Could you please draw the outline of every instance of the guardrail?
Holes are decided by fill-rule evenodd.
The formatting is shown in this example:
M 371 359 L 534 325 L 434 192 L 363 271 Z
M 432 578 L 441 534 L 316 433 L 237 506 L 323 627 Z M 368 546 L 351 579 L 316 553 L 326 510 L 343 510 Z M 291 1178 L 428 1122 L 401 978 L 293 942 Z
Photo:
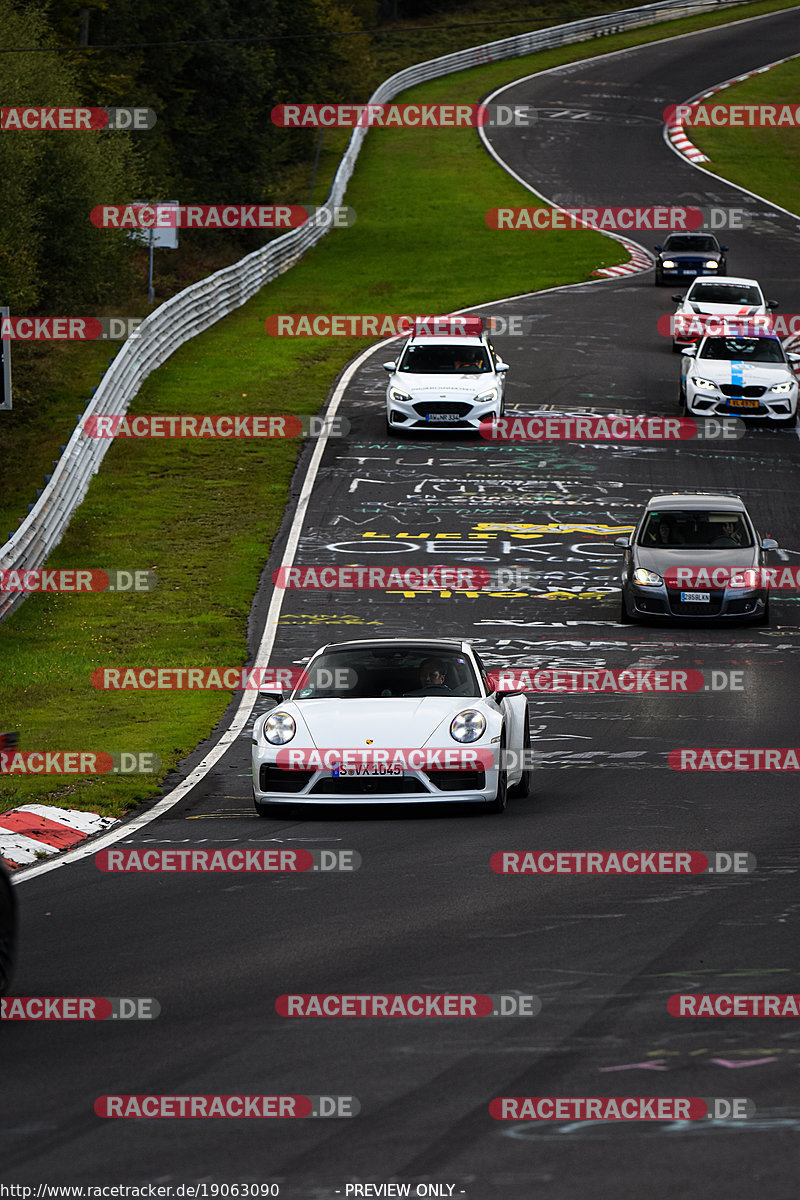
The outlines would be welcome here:
M 124 344 L 103 377 L 43 491 L 16 532 L 0 549 L 0 570 L 33 570 L 42 566 L 61 539 L 74 512 L 84 498 L 95 475 L 112 440 L 91 438 L 82 431 L 87 417 L 124 414 L 145 378 L 179 347 L 245 303 L 267 283 L 286 271 L 329 231 L 330 225 L 315 225 L 313 219 L 231 265 L 190 286 L 154 310 Z M 657 3 L 525 33 L 432 59 L 401 70 L 380 84 L 368 103 L 384 103 L 417 84 L 474 66 L 679 18 L 756 0 L 661 0 Z M 324 207 L 329 211 L 341 204 L 368 127 L 356 127 L 337 170 Z M 0 593 L 0 623 L 23 601 L 27 593 Z

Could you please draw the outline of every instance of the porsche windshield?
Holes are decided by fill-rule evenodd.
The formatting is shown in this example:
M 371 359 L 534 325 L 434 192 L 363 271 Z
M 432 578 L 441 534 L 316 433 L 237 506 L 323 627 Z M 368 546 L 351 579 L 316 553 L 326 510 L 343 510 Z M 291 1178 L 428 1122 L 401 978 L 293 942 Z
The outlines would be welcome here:
M 738 338 L 718 337 L 708 337 L 696 357 L 701 359 L 723 361 L 745 361 L 763 363 L 775 363 L 784 364 L 786 360 L 780 343 L 777 339 L 753 337 Z
M 465 655 L 452 649 L 422 646 L 358 647 L 331 651 L 317 657 L 309 666 L 309 679 L 291 695 L 294 700 L 330 698 L 348 699 L 441 696 L 480 697 L 481 692 L 473 666 Z
M 438 345 L 412 344 L 406 348 L 398 367 L 399 373 L 432 374 L 454 374 L 491 372 L 492 368 L 487 352 L 483 346 L 466 344 Z
M 734 511 L 730 512 L 709 510 L 668 510 L 650 513 L 637 539 L 639 545 L 651 548 L 671 548 L 680 547 L 689 550 L 729 549 L 752 547 L 753 540 L 749 525 L 741 512 Z
M 703 281 L 695 283 L 685 298 L 689 303 L 733 304 L 750 307 L 763 305 L 763 301 L 759 288 L 753 285 L 728 283 L 721 280 L 715 280 L 708 282 Z

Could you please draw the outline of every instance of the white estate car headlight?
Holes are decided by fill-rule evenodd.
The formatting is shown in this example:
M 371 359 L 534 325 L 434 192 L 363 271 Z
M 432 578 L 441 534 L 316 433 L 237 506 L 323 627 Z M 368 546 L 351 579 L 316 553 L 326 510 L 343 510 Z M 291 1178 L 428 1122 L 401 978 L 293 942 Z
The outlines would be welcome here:
M 485 730 L 486 722 L 482 714 L 476 710 L 470 709 L 457 714 L 451 722 L 450 733 L 454 740 L 463 743 L 473 742 L 479 739 Z
M 641 567 L 635 570 L 633 577 L 634 582 L 642 586 L 660 586 L 664 583 L 662 577 L 656 573 Z
M 692 376 L 691 381 L 696 387 L 705 389 L 718 390 L 718 384 L 712 380 L 707 379 L 695 376 Z
M 264 735 L 267 741 L 274 745 L 283 745 L 292 740 L 296 732 L 296 725 L 294 719 L 287 713 L 281 711 L 270 713 L 264 721 Z

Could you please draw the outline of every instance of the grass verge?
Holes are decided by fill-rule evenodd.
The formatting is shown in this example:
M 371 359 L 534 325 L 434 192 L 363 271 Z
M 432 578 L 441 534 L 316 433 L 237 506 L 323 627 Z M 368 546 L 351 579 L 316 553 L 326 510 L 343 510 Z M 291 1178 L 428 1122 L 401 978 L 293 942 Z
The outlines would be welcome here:
M 687 135 L 710 159 L 707 169 L 776 203 L 793 213 L 800 213 L 800 128 L 787 126 L 781 128 L 759 127 L 687 128 Z M 795 59 L 723 90 L 707 103 L 752 105 L 757 104 L 788 105 L 797 110 L 800 93 L 800 59 Z

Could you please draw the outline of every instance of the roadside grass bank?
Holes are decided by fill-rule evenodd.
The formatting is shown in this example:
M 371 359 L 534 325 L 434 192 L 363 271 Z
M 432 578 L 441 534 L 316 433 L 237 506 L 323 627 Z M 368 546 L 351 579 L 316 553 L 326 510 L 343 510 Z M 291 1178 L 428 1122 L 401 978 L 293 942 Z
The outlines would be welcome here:
M 800 213 L 800 127 L 687 127 L 687 136 L 712 160 L 703 167 L 732 182 L 742 186 L 794 213 Z M 707 103 L 746 105 L 766 104 L 780 106 L 787 105 L 796 110 L 800 104 L 800 59 L 795 59 L 716 93 Z

